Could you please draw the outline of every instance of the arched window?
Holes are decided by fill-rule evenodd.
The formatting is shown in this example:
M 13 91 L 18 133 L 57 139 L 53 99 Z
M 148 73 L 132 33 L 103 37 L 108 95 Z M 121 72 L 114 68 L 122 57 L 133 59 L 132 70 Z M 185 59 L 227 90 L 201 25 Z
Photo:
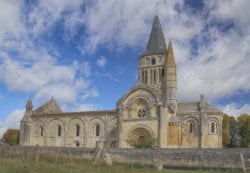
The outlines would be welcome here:
M 76 127 L 76 136 L 80 136 L 80 125 L 77 124 Z
M 155 65 L 156 63 L 156 61 L 154 57 L 151 61 L 151 65 Z
M 156 70 L 153 71 L 153 77 L 154 75 L 153 79 L 154 77 L 154 83 L 156 83 Z
M 98 123 L 95 128 L 96 136 L 100 136 L 100 125 Z
M 151 81 L 150 82 L 152 85 L 153 81 L 153 72 L 154 71 L 150 70 Z
M 141 81 L 144 82 L 144 71 L 142 69 L 141 74 Z
M 162 69 L 162 76 L 164 76 L 164 69 Z
M 194 123 L 193 122 L 189 122 L 189 133 L 193 133 L 194 131 Z
M 80 142 L 78 141 L 76 141 L 75 145 L 76 143 L 76 147 L 79 147 L 80 146 Z
M 210 124 L 210 133 L 212 134 L 216 134 L 216 130 L 217 126 L 216 128 L 216 122 L 212 121 Z
M 148 71 L 146 69 L 145 74 L 145 84 L 148 84 Z
M 43 136 L 44 130 L 43 131 L 43 126 L 41 124 L 40 129 L 40 136 Z
M 58 125 L 58 130 L 57 128 L 58 132 L 57 130 L 58 134 L 58 137 L 62 136 L 61 135 L 61 127 L 62 126 Z
M 161 72 L 162 74 L 160 67 L 158 70 L 158 78 L 159 84 L 161 81 L 162 77 Z

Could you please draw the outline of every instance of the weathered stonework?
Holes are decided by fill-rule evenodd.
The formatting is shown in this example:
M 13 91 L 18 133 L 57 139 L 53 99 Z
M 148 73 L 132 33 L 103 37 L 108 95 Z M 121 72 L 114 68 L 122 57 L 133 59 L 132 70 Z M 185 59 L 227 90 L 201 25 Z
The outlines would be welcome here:
M 134 143 L 139 144 L 145 143 L 149 140 L 154 140 L 159 148 L 222 148 L 222 125 L 223 113 L 217 109 L 205 102 L 202 94 L 199 102 L 178 103 L 176 98 L 177 86 L 177 80 L 176 67 L 173 48 L 170 40 L 167 48 L 158 17 L 156 15 L 153 25 L 146 51 L 139 57 L 138 83 L 119 99 L 115 110 L 82 112 L 63 112 L 53 98 L 39 108 L 33 110 L 32 101 L 28 100 L 26 107 L 26 112 L 21 122 L 21 129 L 20 144 L 24 146 L 33 146 L 37 145 L 41 146 L 74 147 L 94 147 L 100 142 L 108 147 L 127 148 L 132 148 Z

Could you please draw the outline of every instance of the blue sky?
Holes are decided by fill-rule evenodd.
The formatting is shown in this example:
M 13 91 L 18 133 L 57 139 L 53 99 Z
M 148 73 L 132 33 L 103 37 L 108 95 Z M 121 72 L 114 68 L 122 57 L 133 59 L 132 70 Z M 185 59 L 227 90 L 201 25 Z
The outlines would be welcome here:
M 55 97 L 64 111 L 79 111 L 99 109 L 114 109 L 118 99 L 136 83 L 137 79 L 138 57 L 145 49 L 151 28 L 154 15 L 159 15 L 166 40 L 172 39 L 177 64 L 178 82 L 178 101 L 198 101 L 200 93 L 205 94 L 206 100 L 228 114 L 237 115 L 250 112 L 250 77 L 249 73 L 250 59 L 250 12 L 248 8 L 250 4 L 249 0 L 206 0 L 202 1 L 188 0 L 165 1 L 161 0 L 73 0 L 26 0 L 22 1 L 16 0 L 0 0 L 0 129 L 0 133 L 10 127 L 15 128 L 19 126 L 19 122 L 22 117 L 26 100 L 31 96 L 35 108 L 47 101 L 51 96 Z

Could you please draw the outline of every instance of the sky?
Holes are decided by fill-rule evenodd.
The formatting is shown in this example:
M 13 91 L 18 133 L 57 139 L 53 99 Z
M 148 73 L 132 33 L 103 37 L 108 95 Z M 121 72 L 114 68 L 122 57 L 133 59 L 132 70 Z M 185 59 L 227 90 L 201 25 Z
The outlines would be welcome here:
M 57 100 L 63 111 L 78 111 L 115 109 L 116 102 L 137 82 L 138 58 L 145 50 L 154 16 L 159 16 L 166 41 L 172 40 L 177 67 L 178 91 L 178 102 L 199 101 L 199 94 L 204 94 L 207 102 L 212 104 L 227 114 L 237 116 L 243 113 L 250 113 L 250 19 L 250 0 L 205 0 L 201 1 L 189 0 L 95 0 L 0 0 L 0 131 L 0 135 L 8 128 L 18 128 L 20 120 L 23 116 L 26 100 L 31 97 L 35 108 L 47 101 L 53 96 Z

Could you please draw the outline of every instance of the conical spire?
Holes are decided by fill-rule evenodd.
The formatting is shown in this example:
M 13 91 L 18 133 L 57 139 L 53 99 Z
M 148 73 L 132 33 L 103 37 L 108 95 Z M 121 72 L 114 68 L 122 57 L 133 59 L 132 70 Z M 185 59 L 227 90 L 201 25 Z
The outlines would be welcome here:
M 146 51 L 145 51 L 144 55 L 157 54 L 164 53 L 166 50 L 166 44 L 163 32 L 162 31 L 162 30 L 159 18 L 158 16 L 155 16 L 154 19 L 151 32 L 150 35 L 149 41 L 148 42 Z
M 172 44 L 171 40 L 170 40 L 168 45 L 167 56 L 167 64 L 166 62 L 167 66 L 177 67 L 176 66 L 175 60 L 174 56 Z

